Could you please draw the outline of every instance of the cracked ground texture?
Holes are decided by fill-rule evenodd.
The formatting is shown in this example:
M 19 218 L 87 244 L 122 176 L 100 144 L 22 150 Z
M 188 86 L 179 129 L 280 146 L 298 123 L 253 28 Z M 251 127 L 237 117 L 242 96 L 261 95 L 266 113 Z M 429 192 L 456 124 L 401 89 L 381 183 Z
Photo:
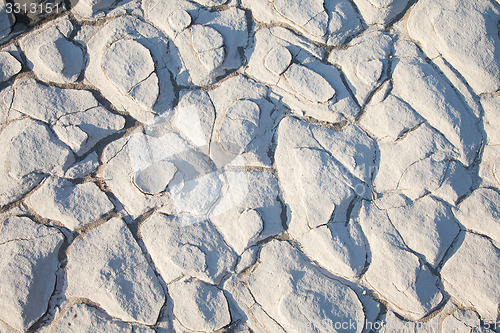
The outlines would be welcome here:
M 9 14 L 10 1 L 0 0 L 0 281 L 0 332 L 359 332 L 500 332 L 500 33 L 500 1 L 489 0 L 82 0 L 55 16 L 41 20 Z

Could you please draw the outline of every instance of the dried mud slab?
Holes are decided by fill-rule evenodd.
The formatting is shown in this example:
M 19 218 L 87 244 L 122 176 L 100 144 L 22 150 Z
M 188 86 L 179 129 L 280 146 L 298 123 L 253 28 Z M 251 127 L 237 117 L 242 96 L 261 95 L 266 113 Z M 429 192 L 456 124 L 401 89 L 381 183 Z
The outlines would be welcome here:
M 500 105 L 499 0 L 117 0 L 83 0 L 66 2 L 58 15 L 30 14 L 37 22 L 12 13 L 12 1 L 0 0 L 0 274 L 0 332 L 329 332 L 497 333 L 500 322 L 500 296 L 497 288 L 500 263 Z

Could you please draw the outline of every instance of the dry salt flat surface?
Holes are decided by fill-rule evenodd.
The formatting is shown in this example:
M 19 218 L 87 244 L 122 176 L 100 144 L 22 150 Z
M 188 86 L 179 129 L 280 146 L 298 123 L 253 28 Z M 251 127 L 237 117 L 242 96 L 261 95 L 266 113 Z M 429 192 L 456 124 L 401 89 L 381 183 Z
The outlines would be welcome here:
M 0 332 L 407 332 L 500 332 L 500 34 L 500 1 L 491 0 L 80 0 L 74 7 L 54 17 L 29 24 L 9 13 L 9 2 L 0 0 L 0 327 Z

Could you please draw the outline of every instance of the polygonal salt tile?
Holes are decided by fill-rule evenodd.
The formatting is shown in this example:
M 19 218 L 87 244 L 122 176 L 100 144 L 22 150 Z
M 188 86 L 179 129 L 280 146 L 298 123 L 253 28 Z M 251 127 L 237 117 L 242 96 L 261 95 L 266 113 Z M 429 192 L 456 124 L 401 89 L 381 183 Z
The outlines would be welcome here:
M 102 106 L 93 108 L 75 113 L 69 113 L 60 117 L 56 122 L 53 129 L 60 139 L 73 149 L 78 156 L 82 156 L 95 146 L 102 139 L 117 132 L 125 126 L 125 119 L 121 116 L 110 112 Z
M 257 303 L 261 306 L 264 311 L 287 332 L 328 331 L 337 323 L 349 322 L 353 332 L 361 332 L 364 324 L 364 318 L 363 307 L 354 291 L 340 282 L 318 273 L 309 262 L 303 259 L 303 255 L 286 241 L 273 240 L 264 246 L 260 253 L 259 263 L 251 272 L 248 278 L 248 286 Z M 257 307 L 253 307 L 252 311 L 257 320 L 261 323 L 264 314 L 257 312 Z
M 476 156 L 482 139 L 477 124 L 478 120 L 464 103 L 460 96 L 444 77 L 421 57 L 401 57 L 395 66 L 393 76 L 393 93 L 405 101 L 434 127 L 443 134 L 448 141 L 454 145 L 460 160 L 466 166 L 470 164 Z
M 443 258 L 446 252 L 460 231 L 460 227 L 456 222 L 450 208 L 439 201 L 429 196 L 427 196 L 404 207 L 388 209 L 387 213 L 392 223 L 408 247 L 424 256 L 427 262 L 436 267 Z
M 53 172 L 58 173 L 70 159 L 70 154 L 64 146 L 54 140 L 47 127 L 36 122 L 28 123 L 28 126 L 12 140 L 8 153 L 8 162 L 10 169 L 9 174 L 15 178 L 20 179 L 31 173 L 36 173 Z M 39 142 L 45 142 L 40 146 Z
M 69 181 L 62 178 L 50 177 L 29 198 L 29 203 L 38 214 L 45 218 L 59 221 L 72 230 L 80 228 L 99 219 L 114 209 L 114 206 L 108 198 L 105 193 L 100 190 L 97 185 L 91 182 L 75 185 Z
M 450 159 L 454 159 L 456 155 L 453 151 L 453 146 L 439 133 L 430 127 L 426 122 L 404 135 L 400 140 L 393 142 L 382 142 L 379 144 L 380 154 L 380 160 L 374 180 L 375 190 L 380 193 L 387 192 L 398 188 L 398 184 L 404 173 L 408 177 L 415 176 L 410 173 L 410 166 L 425 158 L 434 154 L 439 155 L 441 160 Z M 421 174 L 422 170 L 413 168 L 417 175 Z
M 365 267 L 367 256 L 367 244 L 359 225 L 356 221 L 352 220 L 347 223 L 343 222 L 339 222 L 331 223 L 317 227 L 298 237 L 306 255 L 308 255 L 321 265 L 330 271 L 338 275 L 350 278 L 358 277 L 363 271 Z
M 106 51 L 103 58 L 102 67 L 106 75 L 120 90 L 124 94 L 129 93 L 132 88 L 154 73 L 155 67 L 153 60 L 148 49 L 138 42 L 131 39 L 121 39 L 112 43 Z
M 465 232 L 465 238 L 462 243 L 457 244 L 458 249 L 453 254 L 445 263 L 441 271 L 441 275 L 445 289 L 448 293 L 459 301 L 463 306 L 475 308 L 483 320 L 487 322 L 498 322 L 499 318 L 498 307 L 500 303 L 500 292 L 497 286 L 500 267 L 498 263 L 500 259 L 500 250 L 488 239 L 482 236 L 469 232 Z
M 142 107 L 149 109 L 153 109 L 157 101 L 159 92 L 158 86 L 159 82 L 158 78 L 156 74 L 152 73 L 150 76 L 131 88 L 131 89 L 127 94 L 138 103 Z
M 265 86 L 255 82 L 242 75 L 238 75 L 225 81 L 219 86 L 208 93 L 215 108 L 216 117 L 212 135 L 210 150 L 210 157 L 218 167 L 228 164 L 240 165 L 271 166 L 268 152 L 271 147 L 275 121 L 278 116 L 275 110 L 275 105 L 268 100 L 268 92 Z
M 160 161 L 152 164 L 145 169 L 138 172 L 134 178 L 134 182 L 139 189 L 143 192 L 154 195 L 154 194 L 158 194 L 166 190 L 167 187 L 174 177 L 178 169 L 173 163 L 166 161 Z
M 227 325 L 231 322 L 231 316 L 229 310 L 229 306 L 223 291 L 214 286 L 195 280 L 191 281 L 181 280 L 172 283 L 168 285 L 168 292 L 174 302 L 173 311 L 176 319 L 185 327 L 191 330 L 203 332 L 212 332 L 220 329 Z
M 69 251 L 69 261 L 67 267 L 68 294 L 75 297 L 83 297 L 97 303 L 110 315 L 126 321 L 132 321 L 150 325 L 154 324 L 157 320 L 161 309 L 165 301 L 163 290 L 156 276 L 147 261 L 126 224 L 120 218 L 113 218 L 102 225 L 92 230 L 82 238 L 76 239 L 72 244 Z
M 393 225 L 386 212 L 377 208 L 374 204 L 370 204 L 365 201 L 360 213 L 359 222 L 368 242 L 371 255 L 370 264 L 364 278 L 371 287 L 382 297 L 388 301 L 393 311 L 410 320 L 418 320 L 427 315 L 442 301 L 443 295 L 437 286 L 439 279 L 430 270 L 415 254 L 408 249 L 404 241 L 399 235 L 397 230 Z
M 195 145 L 207 153 L 212 134 L 213 127 L 215 120 L 215 109 L 209 96 L 206 92 L 198 90 L 186 90 L 180 92 L 180 99 L 177 106 L 173 122 L 182 135 Z
M 71 113 L 82 112 L 99 106 L 99 102 L 94 97 L 91 92 L 83 90 L 67 89 L 62 89 L 58 87 L 43 85 L 32 79 L 16 81 L 16 82 L 11 88 L 14 93 L 11 99 L 11 108 L 27 115 L 33 118 L 49 123 L 53 123 L 61 117 Z M 4 102 L 9 95 L 4 95 Z
M 59 138 L 60 139 L 71 147 L 75 151 L 79 151 L 83 143 L 88 140 L 88 135 L 80 127 L 73 125 L 69 125 L 65 126 L 61 125 L 59 126 L 55 126 L 54 129 Z
M 249 172 L 239 171 L 227 171 L 224 175 L 220 199 L 213 208 L 209 215 L 210 220 L 216 227 L 224 238 L 225 242 L 240 254 L 258 242 L 283 231 L 281 223 L 282 205 L 279 198 L 280 192 L 278 181 L 272 173 L 255 171 Z
M 171 14 L 168 18 L 168 22 L 175 33 L 176 32 L 180 32 L 189 27 L 192 21 L 192 19 L 190 15 L 187 11 L 180 9 Z
M 106 76 L 119 90 L 124 95 L 129 95 L 136 101 L 143 106 L 153 108 L 159 93 L 158 78 L 155 72 L 155 64 L 148 49 L 141 44 L 131 39 L 120 39 L 110 45 L 108 49 L 106 50 L 102 64 L 102 68 Z
M 251 242 L 255 241 L 262 231 L 264 227 L 264 224 L 262 218 L 258 212 L 252 208 L 243 212 L 235 223 L 232 224 L 230 228 L 226 228 L 224 233 L 226 242 L 235 249 L 236 252 L 240 254 L 246 249 Z
M 407 103 L 391 94 L 388 95 L 381 100 L 374 103 L 374 99 L 378 98 L 378 91 L 367 106 L 359 122 L 362 127 L 367 130 L 379 140 L 390 141 L 394 141 L 424 122 L 424 119 L 410 107 Z
M 13 76 L 18 73 L 22 70 L 22 66 L 20 62 L 13 56 L 10 53 L 6 52 L 0 52 L 0 83 L 4 82 L 8 80 Z
M 74 162 L 74 158 L 73 154 L 69 148 L 56 138 L 47 126 L 39 122 L 28 119 L 19 120 L 11 123 L 4 129 L 0 138 L 0 146 L 3 152 L 4 159 L 0 165 L 0 172 L 2 183 L 0 194 L 0 205 L 4 205 L 19 199 L 39 183 L 46 174 L 50 174 L 62 176 L 67 168 Z
M 172 216 L 168 216 L 160 214 L 155 214 L 146 220 L 140 227 L 140 232 L 145 245 L 163 279 L 168 283 L 186 275 L 197 277 L 209 282 L 218 283 L 227 272 L 231 270 L 236 260 L 236 255 L 225 243 L 213 225 L 208 221 L 198 222 L 191 224 L 186 224 Z
M 239 154 L 245 151 L 247 147 L 257 134 L 260 115 L 260 109 L 258 105 L 250 100 L 238 100 L 226 110 L 225 116 L 218 133 L 218 137 L 223 147 L 227 150 L 235 154 Z
M 0 250 L 2 254 L 0 261 L 0 272 L 2 276 L 0 283 L 0 318 L 16 329 L 22 331 L 27 331 L 47 310 L 49 300 L 54 290 L 56 281 L 56 271 L 59 265 L 58 260 L 58 251 L 64 240 L 63 234 L 55 228 L 38 224 L 26 217 L 13 216 L 6 219 L 2 222 L 0 230 Z
M 455 215 L 461 224 L 464 225 L 467 230 L 488 236 L 498 244 L 500 244 L 500 194 L 493 189 L 483 188 L 478 188 L 472 192 L 472 194 L 463 201 L 459 205 Z
M 53 25 L 46 29 L 44 29 L 37 33 L 29 36 L 22 41 L 22 46 L 29 61 L 29 66 L 34 72 L 40 80 L 59 83 L 68 83 L 75 82 L 79 77 L 83 69 L 84 63 L 84 54 L 82 48 L 62 34 L 58 26 Z
M 353 39 L 348 45 L 346 49 L 333 49 L 328 58 L 329 62 L 339 65 L 347 77 L 348 84 L 361 105 L 365 104 L 370 93 L 375 90 L 382 80 L 386 78 L 384 71 L 389 67 L 389 57 L 391 50 L 392 40 L 390 36 L 386 35 L 379 31 L 375 31 Z
M 356 276 L 364 265 L 363 255 L 354 255 L 363 252 L 364 244 L 355 225 L 351 224 L 345 229 L 334 226 L 335 222 L 348 223 L 348 208 L 356 196 L 368 198 L 371 196 L 369 189 L 374 152 L 373 142 L 360 130 L 350 126 L 338 131 L 325 128 L 291 117 L 281 120 L 278 131 L 278 145 L 276 149 L 276 164 L 285 202 L 293 212 L 289 225 L 288 232 L 302 244 L 305 252 L 328 269 L 345 276 Z M 340 241 L 335 234 L 350 235 L 353 241 L 344 243 L 338 248 Z M 318 241 L 331 250 L 323 253 L 317 245 Z
M 424 52 L 431 58 L 441 55 L 461 74 L 477 94 L 496 91 L 500 88 L 500 42 L 498 22 L 500 15 L 500 11 L 494 1 L 488 0 L 480 0 L 472 2 L 452 1 L 440 3 L 429 0 L 425 0 L 418 3 L 412 10 L 407 23 L 407 30 L 411 38 L 418 41 Z M 462 31 L 467 31 L 467 34 L 462 34 L 457 31 L 456 26 L 460 26 Z

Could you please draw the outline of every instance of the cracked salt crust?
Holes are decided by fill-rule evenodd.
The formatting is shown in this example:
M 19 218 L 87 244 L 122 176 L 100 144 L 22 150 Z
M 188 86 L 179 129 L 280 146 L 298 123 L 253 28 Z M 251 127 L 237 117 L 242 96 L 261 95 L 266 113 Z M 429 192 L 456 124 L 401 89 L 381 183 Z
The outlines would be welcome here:
M 498 282 L 500 247 L 499 24 L 499 1 L 361 0 L 173 0 L 168 3 L 158 0 L 82 0 L 72 9 L 29 28 L 9 13 L 6 1 L 0 0 L 0 207 L 0 332 L 372 332 L 438 332 L 461 331 L 494 332 L 500 320 Z

